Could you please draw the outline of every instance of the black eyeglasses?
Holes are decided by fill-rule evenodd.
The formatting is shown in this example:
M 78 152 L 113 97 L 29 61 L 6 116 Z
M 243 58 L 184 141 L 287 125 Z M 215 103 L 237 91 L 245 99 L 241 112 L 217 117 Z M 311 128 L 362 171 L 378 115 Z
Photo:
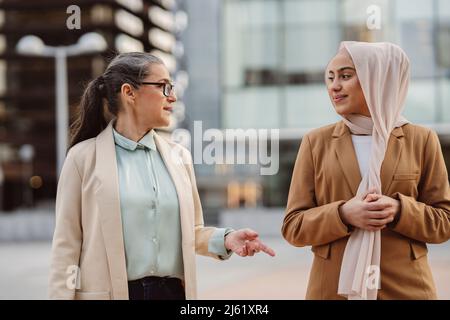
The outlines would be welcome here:
M 175 84 L 174 83 L 170 83 L 164 82 L 165 83 L 159 82 L 141 82 L 141 84 L 146 85 L 155 85 L 161 87 L 163 87 L 163 92 L 164 96 L 169 97 L 172 92 L 173 89 Z

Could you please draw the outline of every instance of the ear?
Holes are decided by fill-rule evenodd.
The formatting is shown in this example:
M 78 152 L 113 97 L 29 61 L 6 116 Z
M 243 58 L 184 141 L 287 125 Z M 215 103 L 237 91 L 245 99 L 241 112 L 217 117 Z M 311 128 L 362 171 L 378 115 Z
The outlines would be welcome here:
M 134 103 L 135 99 L 136 98 L 134 89 L 130 84 L 126 83 L 123 83 L 121 87 L 121 95 L 124 100 L 129 102 Z

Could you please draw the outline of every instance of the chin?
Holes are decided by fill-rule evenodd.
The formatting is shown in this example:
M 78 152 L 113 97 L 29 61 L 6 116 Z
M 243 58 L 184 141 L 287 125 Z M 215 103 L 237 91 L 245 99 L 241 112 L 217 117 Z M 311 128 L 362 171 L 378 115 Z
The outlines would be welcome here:
M 159 123 L 158 127 L 168 127 L 170 123 L 170 119 L 163 118 Z
M 351 112 L 350 108 L 349 108 L 345 106 L 338 106 L 336 107 L 335 105 L 335 110 L 339 115 L 344 116 L 351 114 Z

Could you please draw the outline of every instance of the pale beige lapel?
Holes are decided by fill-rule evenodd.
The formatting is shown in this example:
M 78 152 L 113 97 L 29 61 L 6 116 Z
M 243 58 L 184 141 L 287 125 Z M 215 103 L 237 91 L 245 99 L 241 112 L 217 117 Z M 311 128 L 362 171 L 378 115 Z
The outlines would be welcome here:
M 182 236 L 182 241 L 184 242 L 188 239 L 194 239 L 193 228 L 194 227 L 193 214 L 194 206 L 190 181 L 184 164 L 182 163 L 181 149 L 171 147 L 168 142 L 157 134 L 154 135 L 156 145 L 158 149 L 175 186 L 179 202 Z
M 171 144 L 155 133 L 155 142 L 158 149 L 175 186 L 177 192 L 179 204 L 182 238 L 182 249 L 185 283 L 185 291 L 187 299 L 196 299 L 196 271 L 195 248 L 195 223 L 194 218 L 196 214 L 192 192 L 192 184 L 185 166 L 187 165 L 182 163 L 181 149 L 175 145 L 171 147 Z
M 95 174 L 98 180 L 99 185 L 95 192 L 101 219 L 101 224 L 106 250 L 114 299 L 128 299 L 128 289 L 126 263 L 123 235 L 121 216 L 119 190 L 118 174 L 114 141 L 112 129 L 112 122 L 110 122 L 107 128 L 96 137 L 96 157 Z

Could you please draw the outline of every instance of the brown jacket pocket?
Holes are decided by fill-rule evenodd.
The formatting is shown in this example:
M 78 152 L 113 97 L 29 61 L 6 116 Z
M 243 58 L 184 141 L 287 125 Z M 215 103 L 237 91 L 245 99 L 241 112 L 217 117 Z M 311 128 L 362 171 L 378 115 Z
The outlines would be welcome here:
M 330 255 L 330 244 L 324 244 L 326 245 L 313 246 L 311 250 L 318 256 L 324 259 L 328 259 Z
M 411 255 L 412 259 L 418 259 L 422 257 L 423 256 L 427 255 L 428 250 L 426 244 L 421 242 L 410 242 L 411 250 Z
M 394 174 L 393 180 L 417 180 L 419 177 L 419 173 L 416 173 L 412 174 Z

